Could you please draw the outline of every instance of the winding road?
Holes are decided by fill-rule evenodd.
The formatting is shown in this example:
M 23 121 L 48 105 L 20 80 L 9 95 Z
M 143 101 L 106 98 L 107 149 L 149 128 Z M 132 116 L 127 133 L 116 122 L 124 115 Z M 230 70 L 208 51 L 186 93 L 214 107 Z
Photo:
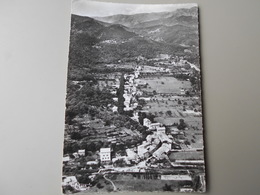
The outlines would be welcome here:
M 103 176 L 105 180 L 109 181 L 112 185 L 114 189 L 113 190 L 113 191 L 117 191 L 117 187 L 115 185 L 112 180 L 108 179 L 105 174 Z

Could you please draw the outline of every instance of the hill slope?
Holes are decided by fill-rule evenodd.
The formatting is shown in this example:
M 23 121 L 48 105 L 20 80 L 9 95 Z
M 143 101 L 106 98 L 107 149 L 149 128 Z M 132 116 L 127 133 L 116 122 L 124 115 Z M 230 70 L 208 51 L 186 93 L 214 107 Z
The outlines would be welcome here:
M 72 16 L 70 45 L 69 64 L 74 66 L 87 67 L 93 65 L 93 63 L 114 63 L 119 60 L 136 57 L 140 55 L 149 58 L 154 57 L 161 53 L 166 53 L 171 54 L 181 52 L 183 51 L 184 47 L 177 44 L 168 44 L 169 39 L 164 32 L 161 36 L 165 37 L 165 41 L 158 41 L 155 37 L 159 35 L 147 36 L 148 31 L 143 28 L 137 29 L 129 28 L 120 24 L 111 24 L 98 21 L 92 18 L 73 15 Z M 164 27 L 166 31 L 169 35 L 170 31 L 167 31 L 167 27 Z

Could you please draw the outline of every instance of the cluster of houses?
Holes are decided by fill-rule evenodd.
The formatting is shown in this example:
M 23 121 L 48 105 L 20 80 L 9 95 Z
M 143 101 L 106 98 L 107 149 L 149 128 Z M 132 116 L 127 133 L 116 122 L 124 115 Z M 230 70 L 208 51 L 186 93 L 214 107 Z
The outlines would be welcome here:
M 174 141 L 172 135 L 166 135 L 166 128 L 160 123 L 152 123 L 149 119 L 145 118 L 142 125 L 146 126 L 151 133 L 146 138 L 142 145 L 138 146 L 138 155 L 142 158 L 154 158 L 157 160 L 159 160 L 167 158 L 167 153 L 171 150 L 172 146 L 172 144 Z
M 167 54 L 160 54 L 155 58 L 147 59 L 141 56 L 139 56 L 137 60 L 140 62 L 141 61 L 145 63 L 145 62 L 149 62 L 154 64 L 152 65 L 160 66 L 164 65 L 169 67 L 167 70 L 165 69 L 163 70 L 162 68 L 161 70 L 166 72 L 170 72 L 171 68 L 170 67 L 181 67 L 188 65 L 193 65 L 184 58 L 186 57 L 180 56 L 174 56 Z M 189 52 L 191 51 L 186 49 L 185 52 L 187 53 L 191 53 Z M 191 66 L 191 68 L 195 68 L 197 71 L 197 69 L 196 65 L 195 67 Z
M 75 152 L 72 154 L 74 158 L 78 158 L 82 156 L 85 156 L 85 149 L 80 149 L 82 150 L 77 150 L 79 151 Z M 67 155 L 63 157 L 63 163 L 66 163 L 70 161 L 71 159 L 69 155 Z
M 140 163 L 140 161 L 146 161 L 149 159 L 154 158 L 155 160 L 159 160 L 167 158 L 167 154 L 171 149 L 174 142 L 172 135 L 166 135 L 166 128 L 160 123 L 151 123 L 150 119 L 145 118 L 144 121 L 144 126 L 148 127 L 148 131 L 152 132 L 145 138 L 147 139 L 141 143 L 143 144 L 136 146 L 138 147 L 130 148 L 126 149 L 126 156 L 118 156 L 116 155 L 113 159 L 112 157 L 110 148 L 101 148 L 100 151 L 100 161 L 105 164 L 112 162 L 113 163 L 117 161 L 118 160 L 124 160 L 125 163 L 130 165 L 132 163 L 137 164 L 135 163 Z
M 159 123 L 153 123 L 147 118 L 143 118 L 143 126 L 145 126 L 150 133 L 141 144 L 126 149 L 124 155 L 118 154 L 112 155 L 112 151 L 110 147 L 100 148 L 99 154 L 99 158 L 94 161 L 89 161 L 85 164 L 90 166 L 99 164 L 99 162 L 104 166 L 113 164 L 119 161 L 123 161 L 126 165 L 130 165 L 126 168 L 117 168 L 112 166 L 115 171 L 120 172 L 123 170 L 131 170 L 131 172 L 145 172 L 145 169 L 151 166 L 158 166 L 155 162 L 164 159 L 169 159 L 168 155 L 170 151 L 173 151 L 172 146 L 177 145 L 174 140 L 175 135 L 182 136 L 177 128 L 173 128 L 171 136 L 166 134 L 166 127 Z M 139 77 L 143 74 L 143 67 L 137 66 L 132 74 L 128 73 L 124 74 L 124 111 L 134 111 L 132 119 L 138 121 L 139 117 L 137 112 L 135 111 L 138 106 L 138 102 L 136 96 L 146 101 L 150 101 L 151 97 L 139 97 L 143 95 L 143 93 L 139 88 L 147 86 L 147 83 L 141 81 Z M 67 176 L 63 178 L 62 186 L 71 186 L 75 189 L 81 191 L 87 189 L 87 186 L 83 186 L 78 183 L 75 176 Z M 179 180 L 192 181 L 192 177 L 188 174 L 186 175 L 162 175 L 161 180 Z M 125 135 L 111 129 L 106 135 L 109 142 L 112 143 L 117 143 L 117 137 Z M 190 65 L 190 63 L 181 58 L 176 58 L 171 63 L 172 65 L 179 66 Z M 178 164 L 190 164 L 204 164 L 204 161 L 179 160 Z M 115 84 L 111 88 L 110 92 L 115 95 L 120 86 L 120 82 L 118 78 Z M 79 150 L 72 154 L 75 158 L 80 158 L 81 156 L 85 156 L 85 150 Z M 171 60 L 171 56 L 159 56 L 158 63 L 162 62 L 164 60 Z M 67 163 L 71 161 L 71 156 L 63 156 L 63 162 Z M 169 72 L 169 69 L 161 68 L 158 72 Z M 117 112 L 118 108 L 115 104 L 112 108 L 112 112 Z M 185 95 L 185 89 L 180 89 L 180 95 Z M 117 102 L 119 98 L 116 97 L 112 99 Z M 196 115 L 202 114 L 196 111 Z M 185 139 L 183 136 L 183 143 Z M 181 140 L 181 138 L 177 140 Z
M 124 95 L 123 93 L 124 101 L 124 111 L 128 111 L 133 110 L 138 107 L 138 103 L 135 97 L 138 95 L 142 95 L 142 91 L 138 89 L 138 87 L 146 85 L 148 83 L 144 83 L 138 79 L 138 78 L 140 74 L 141 66 L 137 66 L 132 74 L 125 74 L 124 77 L 125 82 L 124 83 Z M 112 88 L 111 92 L 112 94 L 116 94 L 116 90 L 119 89 L 120 84 L 115 84 L 117 85 L 113 85 Z M 118 107 L 113 105 L 112 110 L 114 112 L 118 111 Z M 118 100 L 118 98 L 113 98 L 113 99 L 116 103 Z
M 78 182 L 76 177 L 74 176 L 63 176 L 62 179 L 62 187 L 64 187 L 69 186 L 73 188 L 73 190 L 80 191 L 85 191 L 89 189 L 90 187 L 90 185 L 82 184 L 81 184 Z

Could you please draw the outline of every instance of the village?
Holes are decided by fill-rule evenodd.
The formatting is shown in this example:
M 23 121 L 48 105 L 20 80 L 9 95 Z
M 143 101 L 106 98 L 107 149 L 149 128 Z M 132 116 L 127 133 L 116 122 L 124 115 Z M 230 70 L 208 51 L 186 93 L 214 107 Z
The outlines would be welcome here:
M 64 170 L 67 167 L 79 167 L 81 173 L 87 172 L 87 179 L 83 182 L 78 181 L 77 177 L 68 174 L 63 177 L 63 187 L 68 191 L 90 191 L 96 188 L 100 189 L 107 185 L 113 186 L 112 191 L 119 191 L 125 186 L 121 184 L 117 184 L 116 179 L 120 174 L 161 181 L 166 189 L 171 183 L 178 184 L 178 191 L 203 191 L 205 184 L 202 126 L 202 116 L 201 99 L 200 95 L 191 85 L 191 78 L 201 70 L 197 67 L 181 57 L 176 57 L 173 61 L 170 55 L 161 55 L 157 58 L 148 60 L 141 57 L 137 58 L 138 63 L 129 67 L 132 71 L 103 76 L 97 75 L 100 80 L 98 84 L 100 88 L 106 88 L 114 96 L 113 99 L 114 104 L 107 105 L 107 109 L 114 113 L 127 113 L 131 119 L 140 125 L 145 129 L 142 135 L 136 130 L 131 131 L 124 127 L 124 133 L 116 131 L 116 127 L 112 124 L 107 126 L 102 121 L 94 120 L 93 123 L 99 123 L 99 130 L 108 129 L 105 134 L 100 133 L 100 138 L 106 141 L 106 148 L 103 144 L 88 161 L 83 160 L 87 153 L 86 149 L 79 149 L 72 154 L 63 156 Z M 132 139 L 136 136 L 143 137 L 140 142 L 135 143 L 123 144 Z M 109 68 L 121 65 L 108 65 L 105 67 Z M 119 150 L 111 146 L 122 146 Z M 107 183 L 98 182 L 101 178 Z M 85 119 L 78 119 L 78 121 L 86 121 Z M 199 186 L 194 186 L 194 183 L 199 183 Z M 152 62 L 152 66 L 146 64 Z M 87 121 L 88 125 L 92 121 Z

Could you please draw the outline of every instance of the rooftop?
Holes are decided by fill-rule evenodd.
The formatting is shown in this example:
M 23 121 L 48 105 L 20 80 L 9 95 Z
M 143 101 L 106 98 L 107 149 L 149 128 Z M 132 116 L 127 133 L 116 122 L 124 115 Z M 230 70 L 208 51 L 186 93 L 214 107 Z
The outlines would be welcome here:
M 111 149 L 109 148 L 102 148 L 101 147 L 100 152 L 111 152 Z
M 170 180 L 185 181 L 191 181 L 192 180 L 191 176 L 187 175 L 161 175 L 161 180 Z

